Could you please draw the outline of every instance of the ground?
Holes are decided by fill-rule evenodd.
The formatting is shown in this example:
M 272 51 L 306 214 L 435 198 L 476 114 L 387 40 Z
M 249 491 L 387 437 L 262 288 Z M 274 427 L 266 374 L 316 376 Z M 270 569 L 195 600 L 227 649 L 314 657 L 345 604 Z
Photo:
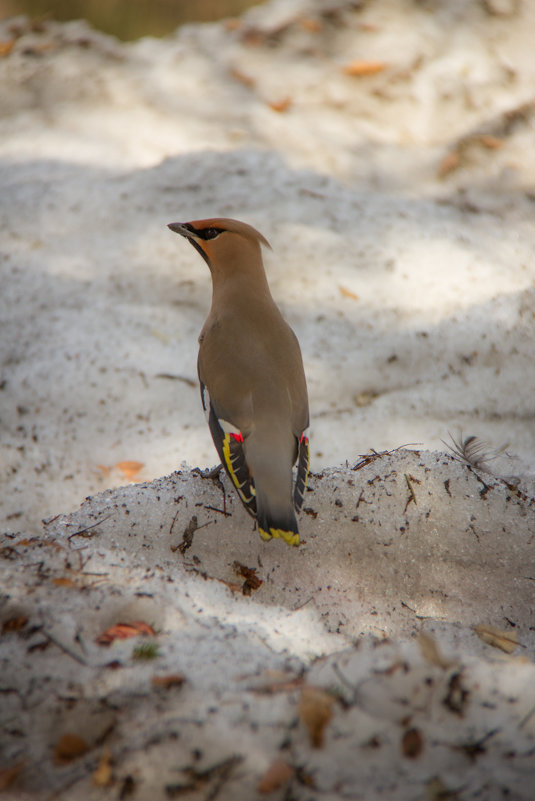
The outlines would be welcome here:
M 78 23 L 5 21 L 0 30 L 2 274 L 0 358 L 2 513 L 0 787 L 12 798 L 250 799 L 260 795 L 283 799 L 532 799 L 535 726 L 533 584 L 534 489 L 535 174 L 532 34 L 535 11 L 528 2 L 356 3 L 286 0 L 253 10 L 239 20 L 182 29 L 169 38 L 123 45 Z M 264 255 L 272 292 L 301 341 L 310 394 L 313 474 L 300 522 L 302 547 L 262 543 L 224 478 L 195 472 L 217 461 L 200 408 L 195 371 L 196 339 L 211 300 L 209 274 L 196 253 L 166 229 L 166 223 L 216 215 L 242 218 L 262 231 L 274 248 Z M 491 459 L 451 452 L 470 435 L 479 437 Z

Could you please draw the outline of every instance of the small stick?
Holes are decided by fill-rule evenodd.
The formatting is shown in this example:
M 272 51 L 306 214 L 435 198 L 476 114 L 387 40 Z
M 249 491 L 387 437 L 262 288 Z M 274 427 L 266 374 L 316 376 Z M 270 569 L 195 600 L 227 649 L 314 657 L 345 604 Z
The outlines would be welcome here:
M 93 536 L 93 534 L 88 534 L 88 532 L 107 520 L 114 516 L 111 514 L 99 521 L 76 532 L 70 535 L 68 538 L 69 542 L 74 536 L 82 536 L 86 538 L 89 538 Z
M 409 491 L 409 497 L 405 506 L 403 513 L 405 513 L 410 503 L 413 502 L 417 506 L 417 501 L 411 481 L 411 477 L 406 473 L 404 475 Z

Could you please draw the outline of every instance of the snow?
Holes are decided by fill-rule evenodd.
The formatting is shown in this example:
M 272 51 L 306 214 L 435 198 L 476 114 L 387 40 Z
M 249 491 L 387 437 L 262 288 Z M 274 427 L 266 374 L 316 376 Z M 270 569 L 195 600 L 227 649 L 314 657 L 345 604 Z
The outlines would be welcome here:
M 271 797 L 415 799 L 459 791 L 462 797 L 532 799 L 534 719 L 533 547 L 535 263 L 532 34 L 535 10 L 529 3 L 365 4 L 281 0 L 253 9 L 238 22 L 185 27 L 166 39 L 121 44 L 78 23 L 32 25 L 22 18 L 2 23 L 0 39 L 14 46 L 0 61 L 1 253 L 1 551 L 1 770 L 17 769 L 6 792 L 17 799 L 70 798 L 254 798 L 269 766 L 282 757 L 293 777 Z M 301 342 L 311 401 L 313 474 L 300 521 L 303 545 L 263 544 L 229 485 L 192 472 L 217 460 L 200 407 L 196 377 L 196 339 L 210 303 L 210 276 L 196 253 L 168 231 L 165 223 L 217 215 L 241 218 L 257 227 L 273 245 L 264 257 L 272 291 Z M 111 625 L 137 620 L 151 624 L 159 651 L 154 661 L 133 660 L 133 639 L 106 648 L 94 640 Z M 303 686 L 323 688 L 334 704 L 321 749 L 312 747 L 299 707 Z M 444 443 L 471 433 L 503 451 L 483 469 L 455 459 Z M 53 759 L 58 740 L 65 732 L 83 735 L 88 753 L 61 766 Z M 494 626 L 519 641 L 512 655 L 484 643 L 473 630 L 479 624 Z M 384 70 L 360 78 L 343 70 L 356 60 L 385 62 Z M 244 597 L 235 562 L 255 569 L 261 584 Z M 154 688 L 151 678 L 181 673 L 181 687 Z M 436 661 L 422 646 L 421 632 L 432 637 L 445 659 Z M 110 781 L 95 785 L 95 769 L 110 758 Z M 418 747 L 407 756 L 407 731 Z M 194 526 L 193 544 L 178 548 Z

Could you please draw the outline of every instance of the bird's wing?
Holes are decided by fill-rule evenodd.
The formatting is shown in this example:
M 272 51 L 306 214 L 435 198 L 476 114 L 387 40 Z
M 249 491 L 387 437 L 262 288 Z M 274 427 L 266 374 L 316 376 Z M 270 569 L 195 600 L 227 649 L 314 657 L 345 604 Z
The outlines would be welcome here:
M 308 428 L 301 435 L 298 446 L 297 463 L 297 472 L 294 489 L 294 505 L 297 512 L 299 512 L 302 506 L 308 481 L 310 458 L 310 449 L 309 445 Z
M 243 443 L 244 439 L 242 432 L 230 421 L 218 415 L 207 389 L 201 379 L 200 383 L 203 408 L 208 421 L 209 428 L 216 448 L 220 458 L 246 509 L 252 516 L 256 517 L 256 493 L 251 473 L 245 458 Z

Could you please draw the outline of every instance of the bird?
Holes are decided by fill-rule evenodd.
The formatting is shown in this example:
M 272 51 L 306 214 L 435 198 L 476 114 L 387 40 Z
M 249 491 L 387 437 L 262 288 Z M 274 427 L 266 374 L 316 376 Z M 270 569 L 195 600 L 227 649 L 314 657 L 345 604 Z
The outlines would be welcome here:
M 259 533 L 263 540 L 280 539 L 293 547 L 300 544 L 296 513 L 301 509 L 308 479 L 310 458 L 308 393 L 300 346 L 295 334 L 283 317 L 271 294 L 262 259 L 261 245 L 272 249 L 265 237 L 250 224 L 229 218 L 211 218 L 188 222 L 167 224 L 170 230 L 186 238 L 208 265 L 212 280 L 212 299 L 210 311 L 199 336 L 198 373 L 202 403 L 213 441 L 223 465 L 245 508 L 257 521 Z

